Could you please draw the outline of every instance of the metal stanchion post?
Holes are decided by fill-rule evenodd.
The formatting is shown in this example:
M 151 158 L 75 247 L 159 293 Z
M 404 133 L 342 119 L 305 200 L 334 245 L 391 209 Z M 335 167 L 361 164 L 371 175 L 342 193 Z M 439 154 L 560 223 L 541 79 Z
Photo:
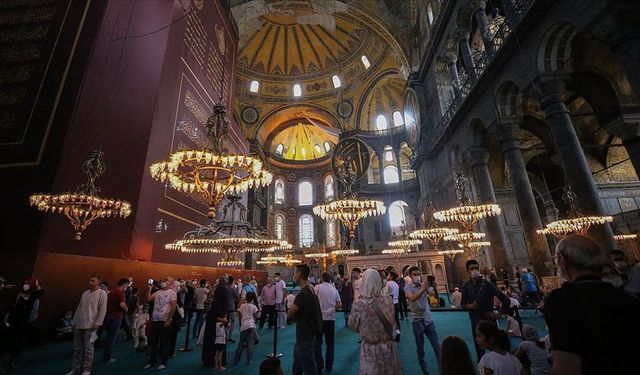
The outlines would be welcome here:
M 182 352 L 187 352 L 193 350 L 193 348 L 189 347 L 190 328 L 190 324 L 192 317 L 193 310 L 189 310 L 188 313 L 186 330 L 186 334 L 184 347 L 180 348 L 179 351 Z
M 277 353 L 277 340 L 278 324 L 277 317 L 279 312 L 282 312 L 278 310 L 275 310 L 276 321 L 274 327 L 273 351 L 271 354 L 267 355 L 267 357 L 279 358 L 282 357 L 282 353 Z

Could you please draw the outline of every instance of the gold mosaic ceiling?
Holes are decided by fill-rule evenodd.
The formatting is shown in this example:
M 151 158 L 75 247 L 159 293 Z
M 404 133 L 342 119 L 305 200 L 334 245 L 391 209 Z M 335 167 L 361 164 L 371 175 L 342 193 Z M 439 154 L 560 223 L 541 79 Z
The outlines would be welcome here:
M 291 161 L 307 161 L 321 159 L 328 155 L 327 149 L 331 150 L 338 140 L 338 137 L 328 128 L 314 121 L 313 123 L 305 119 L 295 123 L 295 121 L 276 133 L 270 143 L 270 153 L 275 157 Z

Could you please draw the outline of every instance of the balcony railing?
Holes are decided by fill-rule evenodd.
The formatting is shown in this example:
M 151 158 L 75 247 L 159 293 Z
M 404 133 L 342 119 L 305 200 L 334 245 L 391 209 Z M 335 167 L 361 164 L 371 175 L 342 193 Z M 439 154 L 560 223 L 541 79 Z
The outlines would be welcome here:
M 345 132 L 345 137 L 357 135 L 365 135 L 382 136 L 386 136 L 401 133 L 405 131 L 405 125 L 401 125 L 399 126 L 395 126 L 385 129 L 380 130 L 362 129 L 355 129 Z
M 459 84 L 454 98 L 449 105 L 442 118 L 433 129 L 426 144 L 426 151 L 429 152 L 433 149 L 442 137 L 447 129 L 451 121 L 457 112 L 482 76 L 510 35 L 515 27 L 522 19 L 535 0 L 515 0 L 510 13 L 515 17 L 513 21 L 508 20 L 507 17 L 500 17 L 489 24 L 489 32 L 492 36 L 490 45 L 493 48 L 487 48 L 482 52 L 473 55 L 474 64 L 475 80 L 471 75 L 465 74 L 461 75 Z

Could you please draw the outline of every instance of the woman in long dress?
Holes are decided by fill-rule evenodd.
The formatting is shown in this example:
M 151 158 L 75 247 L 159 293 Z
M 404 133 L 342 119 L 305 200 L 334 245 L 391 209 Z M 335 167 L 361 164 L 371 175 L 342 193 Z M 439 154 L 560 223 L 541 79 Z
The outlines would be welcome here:
M 362 297 L 358 301 L 354 301 L 349 321 L 349 327 L 360 335 L 362 340 L 360 352 L 360 375 L 397 375 L 403 373 L 393 339 L 385 329 L 384 325 L 373 308 L 374 304 L 378 306 L 389 324 L 395 330 L 394 307 L 391 296 L 381 296 L 382 280 L 377 270 L 369 269 L 364 272 L 363 278 Z

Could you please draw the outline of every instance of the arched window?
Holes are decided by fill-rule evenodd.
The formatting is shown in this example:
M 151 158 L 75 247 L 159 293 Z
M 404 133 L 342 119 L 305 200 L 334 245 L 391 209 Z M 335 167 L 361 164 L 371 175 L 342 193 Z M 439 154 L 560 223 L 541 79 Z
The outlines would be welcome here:
M 336 224 L 335 220 L 328 220 L 326 223 L 326 236 L 325 240 L 328 247 L 333 247 L 337 245 L 336 228 Z
M 404 121 L 402 115 L 399 111 L 395 111 L 394 113 L 393 111 L 393 116 L 394 126 L 399 126 L 404 125 Z
M 259 83 L 258 81 L 254 80 L 252 81 L 251 81 L 249 90 L 253 93 L 258 93 L 260 84 Z
M 326 200 L 330 200 L 334 198 L 335 193 L 334 188 L 334 181 L 332 175 L 327 175 L 324 181 L 325 193 L 325 198 Z
M 278 179 L 275 183 L 274 200 L 276 204 L 283 204 L 284 202 L 284 184 L 282 180 Z
M 428 4 L 427 10 L 428 20 L 430 25 L 433 24 L 434 18 L 433 8 L 432 8 L 431 4 Z
M 384 168 L 383 177 L 384 175 L 384 183 L 387 184 L 399 183 L 399 177 L 397 168 L 398 167 L 389 165 Z
M 301 181 L 298 186 L 298 198 L 300 206 L 307 206 L 313 204 L 313 188 L 311 182 L 307 181 Z
M 389 207 L 389 223 L 393 234 L 395 232 L 396 235 L 401 235 L 402 228 L 406 225 L 406 221 L 405 209 L 409 206 L 403 201 L 394 201 Z
M 282 214 L 277 214 L 275 217 L 275 232 L 277 239 L 282 240 L 286 239 L 285 238 L 285 218 Z
M 378 115 L 376 118 L 376 129 L 381 130 L 387 129 L 387 121 L 384 115 Z
M 314 239 L 313 222 L 313 218 L 310 214 L 305 214 L 300 217 L 299 222 L 299 245 L 302 247 L 309 247 L 313 245 Z
M 277 155 L 281 155 L 283 154 L 284 146 L 283 144 L 278 144 L 276 148 L 275 152 Z
M 340 78 L 336 75 L 333 75 L 332 80 L 332 81 L 334 88 L 339 88 L 341 86 L 341 82 Z
M 361 57 L 361 61 L 366 70 L 367 69 L 371 66 L 371 65 L 366 55 L 362 55 Z
M 385 146 L 384 151 L 384 160 L 390 162 L 394 160 L 394 156 L 392 147 L 390 146 Z
M 328 141 L 326 141 L 323 143 L 325 151 L 328 152 L 330 151 L 331 147 Z
M 294 84 L 293 89 L 293 93 L 294 97 L 300 97 L 302 95 L 301 86 L 298 84 Z

